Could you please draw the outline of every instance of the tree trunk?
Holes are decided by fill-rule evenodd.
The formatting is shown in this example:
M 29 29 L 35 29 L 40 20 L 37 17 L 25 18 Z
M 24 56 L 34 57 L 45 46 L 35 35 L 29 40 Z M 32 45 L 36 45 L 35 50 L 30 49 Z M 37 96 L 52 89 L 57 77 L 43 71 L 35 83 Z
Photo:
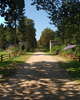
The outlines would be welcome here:
M 16 47 L 16 19 L 15 22 L 15 35 L 14 37 L 15 39 L 14 38 L 15 46 Z
M 65 43 L 67 47 L 67 38 L 65 38 Z

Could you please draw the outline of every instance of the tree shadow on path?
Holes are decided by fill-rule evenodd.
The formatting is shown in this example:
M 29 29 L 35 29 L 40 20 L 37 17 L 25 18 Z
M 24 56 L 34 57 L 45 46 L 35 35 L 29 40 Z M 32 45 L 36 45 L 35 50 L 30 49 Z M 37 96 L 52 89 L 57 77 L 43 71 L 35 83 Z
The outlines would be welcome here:
M 25 63 L 24 63 L 18 71 L 16 75 L 14 76 L 7 82 L 1 86 L 0 87 L 0 100 L 80 100 L 80 91 L 79 87 L 80 88 L 74 80 L 73 81 L 71 77 L 70 79 L 70 77 L 63 69 L 58 66 L 56 62 L 47 62 L 43 61 L 41 62 Z

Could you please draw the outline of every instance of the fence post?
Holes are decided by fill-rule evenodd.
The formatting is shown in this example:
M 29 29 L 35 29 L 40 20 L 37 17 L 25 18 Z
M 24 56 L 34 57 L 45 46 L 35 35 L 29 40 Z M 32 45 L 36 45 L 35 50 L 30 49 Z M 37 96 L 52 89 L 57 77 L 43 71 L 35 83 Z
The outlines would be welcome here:
M 21 53 L 22 55 L 22 50 Z
M 1 63 L 3 60 L 3 55 L 1 55 Z
M 10 52 L 9 54 L 9 59 L 10 57 Z
M 79 57 L 79 63 L 80 61 L 80 55 Z

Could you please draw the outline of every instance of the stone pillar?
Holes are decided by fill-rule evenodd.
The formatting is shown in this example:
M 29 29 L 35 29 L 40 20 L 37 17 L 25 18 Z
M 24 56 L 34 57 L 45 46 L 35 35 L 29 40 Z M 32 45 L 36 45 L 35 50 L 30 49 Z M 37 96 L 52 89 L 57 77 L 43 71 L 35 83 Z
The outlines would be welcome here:
M 51 40 L 49 41 L 50 47 L 50 51 L 51 53 L 51 48 L 56 45 L 57 45 L 57 41 L 55 40 Z

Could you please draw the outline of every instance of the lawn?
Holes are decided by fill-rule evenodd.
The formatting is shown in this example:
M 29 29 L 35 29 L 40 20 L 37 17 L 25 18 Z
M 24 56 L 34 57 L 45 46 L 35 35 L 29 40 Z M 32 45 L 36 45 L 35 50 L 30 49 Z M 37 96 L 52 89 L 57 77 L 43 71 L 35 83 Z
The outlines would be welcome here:
M 32 52 L 28 52 L 22 55 L 18 56 L 17 56 L 13 58 L 11 58 L 3 62 L 0 62 L 0 82 L 4 82 L 10 77 L 15 74 L 17 70 L 20 66 L 22 64 L 29 59 L 29 57 L 34 53 Z
M 7 54 L 10 52 L 0 52 L 0 55 Z

